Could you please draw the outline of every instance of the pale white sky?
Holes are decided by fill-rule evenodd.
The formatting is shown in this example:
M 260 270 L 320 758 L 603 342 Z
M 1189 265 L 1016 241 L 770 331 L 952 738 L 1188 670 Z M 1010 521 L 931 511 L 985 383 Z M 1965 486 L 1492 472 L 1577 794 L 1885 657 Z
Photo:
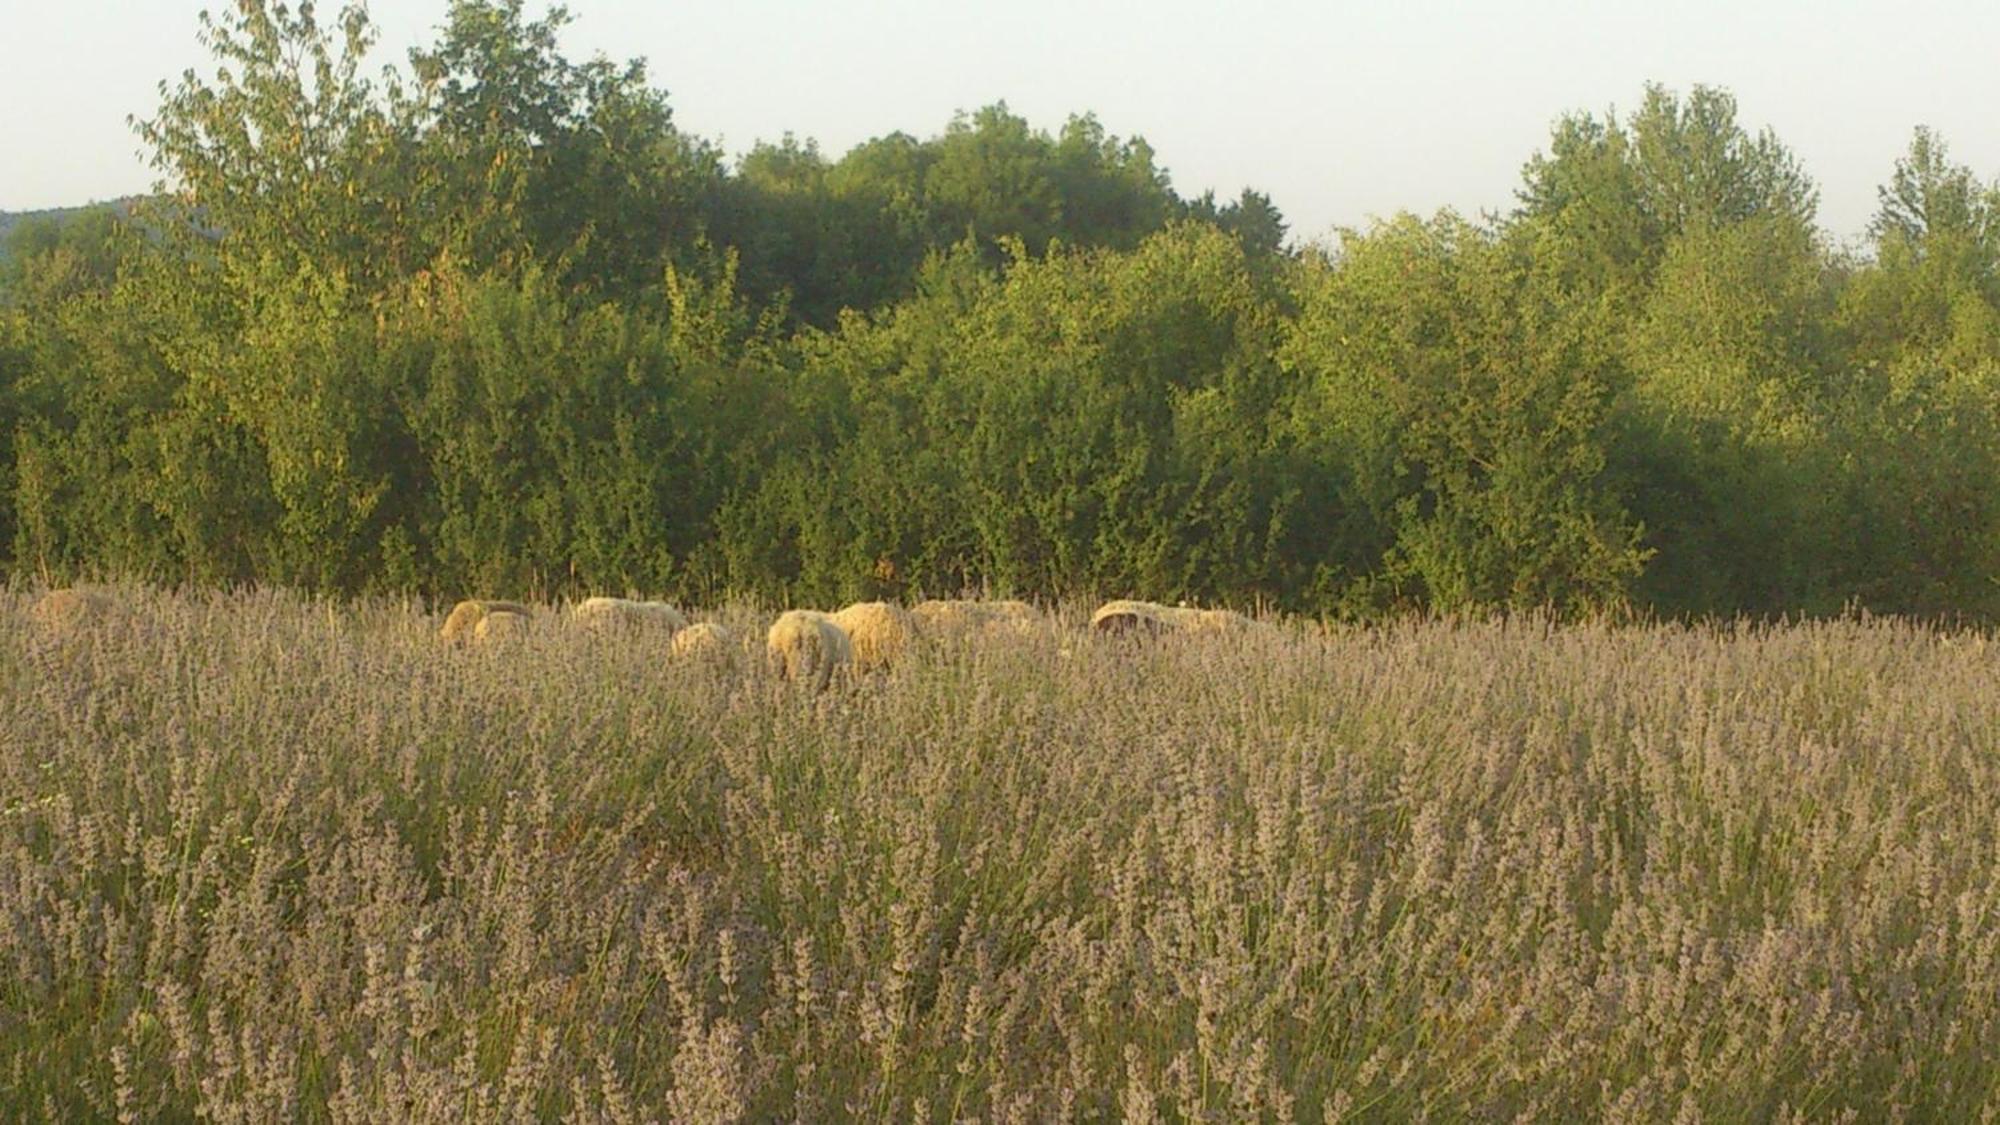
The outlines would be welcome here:
M 1634 107 L 1649 79 L 1683 90 L 1699 81 L 1731 88 L 1750 126 L 1772 125 L 1822 187 L 1821 223 L 1841 238 L 1859 233 L 1914 125 L 1931 124 L 1984 179 L 2000 176 L 2000 4 L 1949 0 L 1494 0 L 1488 3 L 1388 0 L 1008 0 L 737 0 L 703 3 L 570 0 L 569 53 L 647 57 L 683 128 L 721 142 L 731 155 L 787 132 L 818 139 L 830 156 L 882 132 L 937 133 L 953 113 L 1003 99 L 1039 127 L 1055 130 L 1071 111 L 1094 110 L 1113 134 L 1147 136 L 1184 196 L 1212 188 L 1226 198 L 1246 184 L 1269 192 L 1304 237 L 1407 209 L 1510 207 L 1522 164 L 1545 143 L 1551 123 L 1565 110 Z M 151 181 L 124 117 L 154 110 L 157 82 L 190 66 L 212 70 L 194 36 L 200 0 L 0 0 L 0 210 L 71 204 L 143 190 Z M 446 0 L 373 0 L 385 62 L 431 37 Z

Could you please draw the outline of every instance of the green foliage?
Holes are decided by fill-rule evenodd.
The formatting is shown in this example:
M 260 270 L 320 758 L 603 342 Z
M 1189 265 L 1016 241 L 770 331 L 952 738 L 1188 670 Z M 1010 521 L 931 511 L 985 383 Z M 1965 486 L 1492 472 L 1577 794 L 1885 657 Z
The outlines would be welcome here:
M 797 396 L 819 441 L 783 453 L 783 470 L 730 514 L 732 539 L 790 542 L 790 557 L 777 567 L 797 588 L 762 589 L 753 574 L 734 575 L 745 587 L 826 599 L 878 594 L 949 593 L 986 584 L 1007 592 L 1065 593 L 1140 587 L 1187 597 L 1288 595 L 1286 539 L 1300 521 L 1288 450 L 1268 428 L 1283 402 L 1272 357 L 1277 337 L 1276 297 L 1250 271 L 1242 245 L 1211 227 L 1189 223 L 1156 234 L 1130 254 L 1059 250 L 1037 259 L 1019 242 L 998 278 L 985 274 L 971 244 L 927 268 L 919 296 L 873 322 L 856 318 L 806 341 L 802 366 L 817 388 Z
M 760 303 L 780 303 L 802 323 L 831 327 L 844 309 L 876 309 L 908 294 L 928 248 L 919 173 L 897 166 L 891 155 L 909 156 L 914 166 L 916 143 L 901 135 L 860 147 L 839 162 L 827 163 L 816 146 L 786 137 L 781 143 L 760 145 L 744 156 L 720 192 L 711 216 L 715 236 L 740 251 L 744 286 Z
M 2000 298 L 2000 187 L 1981 184 L 1968 168 L 1951 163 L 1943 140 L 1919 128 L 1907 156 L 1898 163 L 1874 225 L 1878 256 L 1872 268 L 1856 271 L 1841 291 L 1837 322 L 1847 336 L 1848 360 L 1835 422 L 1842 459 L 1843 577 L 1864 603 L 1916 613 L 1992 618 L 2000 609 L 1999 513 L 1992 507 L 2000 472 Z
M 1248 250 L 1257 255 L 1279 255 L 1285 248 L 1288 226 L 1281 213 L 1268 195 L 1245 187 L 1237 200 L 1218 207 L 1211 191 L 1187 204 L 1188 217 L 1211 223 L 1241 239 Z
M 436 505 L 409 535 L 433 552 L 436 571 L 463 589 L 548 589 L 575 584 L 612 591 L 687 588 L 679 568 L 707 536 L 707 521 L 725 483 L 715 428 L 746 423 L 728 359 L 697 328 L 706 292 L 689 295 L 678 275 L 668 275 L 678 303 L 673 322 L 608 304 L 574 309 L 558 298 L 547 279 L 532 272 L 519 281 L 439 275 L 409 293 L 390 330 L 415 391 L 407 415 L 425 483 L 417 489 Z M 730 300 L 727 275 L 716 292 Z
M 1645 582 L 1652 602 L 1676 611 L 1716 604 L 1769 613 L 1791 608 L 1838 610 L 1840 599 L 1822 583 L 1831 513 L 1820 510 L 1830 470 L 1823 416 L 1828 386 L 1815 335 L 1826 323 L 1821 261 L 1807 229 L 1787 220 L 1758 217 L 1724 227 L 1697 230 L 1672 238 L 1629 339 L 1630 384 L 1619 405 L 1626 485 L 1663 558 Z
M 1262 253 L 1276 253 L 1283 239 L 1283 222 L 1267 198 L 1247 191 L 1242 202 L 1218 211 L 1210 198 L 1191 208 L 1180 203 L 1144 140 L 1112 137 L 1093 115 L 1071 117 L 1058 136 L 1049 136 L 999 103 L 954 119 L 942 135 L 920 141 L 902 132 L 868 141 L 831 164 L 812 146 L 790 138 L 751 150 L 724 188 L 715 223 L 719 237 L 743 250 L 748 292 L 766 302 L 784 294 L 801 322 L 831 329 L 843 309 L 867 310 L 912 295 L 925 258 L 971 238 L 987 266 L 1000 266 L 1010 240 L 1040 257 L 1055 240 L 1072 246 L 1129 249 L 1183 213 L 1235 231 Z
M 134 234 L 124 204 L 103 204 L 84 208 L 30 214 L 9 225 L 0 239 L 0 302 L 31 304 L 53 302 L 108 282 L 115 277 L 120 260 L 130 251 Z
M 1912 357 L 1870 372 L 1849 406 L 1838 446 L 1847 454 L 1839 529 L 1847 549 L 1837 556 L 1840 575 L 1858 602 L 1887 611 L 1988 620 L 2000 617 L 2000 494 L 1993 485 L 2000 480 L 2000 353 L 1965 369 L 1940 358 Z
M 1337 263 L 1320 263 L 1309 272 L 1304 303 L 1285 351 L 1286 364 L 1312 385 L 1298 424 L 1316 440 L 1318 456 L 1341 466 L 1357 510 L 1352 541 L 1382 547 L 1382 565 L 1353 594 L 1396 597 L 1451 610 L 1498 605 L 1589 609 L 1619 605 L 1645 557 L 1631 522 L 1598 480 L 1605 466 L 1605 407 L 1613 360 L 1591 326 L 1563 306 L 1530 242 L 1495 238 L 1449 215 L 1427 224 L 1407 217 L 1365 236 L 1350 236 Z
M 161 84 L 162 102 L 155 116 L 134 124 L 180 211 L 160 224 L 167 232 L 211 243 L 228 263 L 276 260 L 281 270 L 299 263 L 348 270 L 360 278 L 383 282 L 425 259 L 422 233 L 408 230 L 411 166 L 403 151 L 408 139 L 398 113 L 399 91 L 392 87 L 385 102 L 360 70 L 375 35 L 362 6 L 345 6 L 331 24 L 321 22 L 313 5 L 252 0 L 218 15 L 201 13 L 201 38 L 219 66 L 208 81 L 189 69 L 176 85 Z
M 21 415 L 20 386 L 29 368 L 30 357 L 25 346 L 25 327 L 19 316 L 6 308 L 0 306 L 0 567 L 11 567 L 18 538 L 15 499 L 18 491 L 16 437 Z
M 643 62 L 617 65 L 602 57 L 577 65 L 561 56 L 555 39 L 569 17 L 560 6 L 538 21 L 523 17 L 523 0 L 455 0 L 437 46 L 412 53 L 418 92 L 399 106 L 415 141 L 416 204 L 460 262 L 475 268 L 522 267 L 549 262 L 563 282 L 609 296 L 626 298 L 657 286 L 663 266 L 681 262 L 701 229 L 700 211 L 720 172 L 713 149 L 675 130 L 665 93 L 650 86 Z
M 231 412 L 213 376 L 215 355 L 236 322 L 233 308 L 219 298 L 213 269 L 194 269 L 166 254 L 142 253 L 126 263 L 115 283 L 51 305 L 23 309 L 30 370 L 18 386 L 22 408 L 17 464 L 18 564 L 32 572 L 54 576 L 93 570 L 185 581 L 240 582 L 258 574 L 259 543 L 272 513 L 242 419 Z
M 1649 87 L 1634 113 L 1567 116 L 1524 170 L 1518 209 L 1484 224 L 1406 216 L 1297 252 L 1269 196 L 1180 198 L 1144 139 L 1114 137 L 1090 114 L 1045 133 L 997 102 L 931 136 L 888 133 L 833 159 L 789 135 L 725 167 L 713 145 L 682 133 L 642 63 L 564 57 L 562 8 L 535 16 L 523 0 L 454 0 L 436 42 L 372 77 L 367 10 L 248 0 L 201 22 L 216 70 L 184 75 L 138 127 L 164 180 L 149 200 L 14 224 L 0 268 L 0 560 L 22 575 L 132 574 L 189 582 L 272 581 L 311 589 L 513 593 L 598 590 L 815 602 L 966 592 L 1258 603 L 1329 615 L 1520 608 L 1679 615 L 1884 610 L 2000 616 L 2000 253 L 2000 195 L 1922 129 L 1884 187 L 1869 259 L 1835 253 L 1813 225 L 1817 191 L 1775 136 L 1745 129 L 1727 92 Z

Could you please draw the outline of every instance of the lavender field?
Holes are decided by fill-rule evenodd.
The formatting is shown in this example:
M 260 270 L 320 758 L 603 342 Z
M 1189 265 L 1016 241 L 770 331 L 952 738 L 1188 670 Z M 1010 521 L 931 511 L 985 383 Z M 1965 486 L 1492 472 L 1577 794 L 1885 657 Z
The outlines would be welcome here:
M 171 595 L 124 589 L 128 611 L 87 628 L 48 630 L 31 621 L 27 590 L 0 597 L 0 1119 L 263 1121 L 1454 1121 L 1981 1121 L 2000 1103 L 2000 650 L 1981 635 L 1878 622 L 1699 628 L 1436 623 L 1347 630 L 1292 623 L 1251 637 L 1091 638 L 1070 616 L 1035 634 L 936 647 L 817 695 L 774 677 L 752 646 L 735 665 L 674 663 L 663 639 L 582 635 L 548 620 L 507 649 L 448 651 L 419 607 L 264 594 Z M 754 638 L 769 615 L 738 607 L 715 615 Z

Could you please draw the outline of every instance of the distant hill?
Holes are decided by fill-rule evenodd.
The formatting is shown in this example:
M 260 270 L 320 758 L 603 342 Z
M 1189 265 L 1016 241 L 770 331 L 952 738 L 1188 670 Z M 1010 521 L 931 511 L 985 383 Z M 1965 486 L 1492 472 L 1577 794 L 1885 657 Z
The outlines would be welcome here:
M 60 222 L 75 216 L 106 208 L 128 211 L 139 198 L 135 196 L 74 206 L 22 211 L 0 211 L 0 259 L 4 259 L 8 252 L 14 230 L 22 224 L 41 219 L 53 219 Z

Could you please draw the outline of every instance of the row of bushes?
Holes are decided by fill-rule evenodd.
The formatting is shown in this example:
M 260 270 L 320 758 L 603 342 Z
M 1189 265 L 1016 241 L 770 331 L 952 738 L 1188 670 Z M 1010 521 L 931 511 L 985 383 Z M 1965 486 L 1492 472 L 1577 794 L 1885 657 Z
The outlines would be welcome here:
M 668 308 L 572 305 L 541 275 L 432 273 L 355 308 L 334 279 L 306 276 L 245 308 L 134 263 L 112 285 L 6 321 L 11 443 L 4 530 L 17 570 L 59 576 L 92 569 L 202 583 L 260 580 L 338 590 L 634 590 L 807 601 L 980 588 L 1049 596 L 1125 591 L 1355 613 L 1397 605 L 1648 605 L 1670 612 L 1827 610 L 1855 600 L 1882 610 L 1991 613 L 2000 565 L 1997 358 L 1953 359 L 1966 334 L 1826 378 L 1673 365 L 1682 344 L 1629 356 L 1538 289 L 1543 267 L 1510 239 L 1444 220 L 1393 224 L 1352 242 L 1338 261 L 1262 262 L 1212 227 L 1176 226 L 1129 253 L 1058 253 L 988 273 L 966 254 L 934 263 L 917 298 L 828 334 L 762 335 L 728 282 L 675 278 Z M 1675 314 L 1671 289 L 1646 299 L 1646 325 Z

